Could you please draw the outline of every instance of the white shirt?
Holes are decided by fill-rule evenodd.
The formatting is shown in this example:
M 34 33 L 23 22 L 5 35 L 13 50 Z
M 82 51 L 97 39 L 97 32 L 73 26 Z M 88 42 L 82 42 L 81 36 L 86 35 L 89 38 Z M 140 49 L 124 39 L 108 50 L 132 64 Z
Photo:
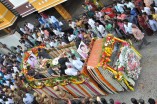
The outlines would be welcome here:
M 98 31 L 102 34 L 106 33 L 105 32 L 105 29 L 103 25 L 99 25 L 97 28 Z
M 65 74 L 75 76 L 79 73 L 78 72 L 75 68 L 68 68 L 65 70 Z
M 70 27 L 74 29 L 76 27 L 76 23 L 72 21 L 69 25 Z
M 132 34 L 132 23 L 128 23 L 128 25 L 126 25 L 124 24 L 125 31 L 130 34 Z
M 73 66 L 79 70 L 81 70 L 83 66 L 83 62 L 82 62 L 78 59 L 74 60 L 72 60 L 72 62 Z
M 154 20 L 149 20 L 149 24 L 151 27 L 151 28 L 154 32 L 157 31 L 157 22 Z
M 151 12 L 149 7 L 144 7 L 144 10 L 140 10 L 143 12 L 141 13 L 146 12 L 147 15 L 151 15 Z
M 125 6 L 122 4 L 117 3 L 117 5 L 116 5 L 119 11 L 119 12 L 123 13 L 124 11 L 123 7 Z
M 54 16 L 51 16 L 50 19 L 51 24 L 52 23 L 59 22 Z
M 100 18 L 104 15 L 103 14 L 102 12 L 98 12 L 94 15 L 96 15 L 96 17 Z
M 8 101 L 5 102 L 5 104 L 14 104 L 14 103 L 13 99 L 8 98 Z
M 19 71 L 17 67 L 13 67 L 13 69 L 14 73 L 18 72 L 19 74 Z
M 72 34 L 73 35 L 68 36 L 68 40 L 71 42 L 72 41 L 76 38 L 76 36 Z
M 4 78 L 7 79 L 11 79 L 12 77 L 12 75 L 11 74 L 8 74 L 4 75 Z
M 156 15 L 157 13 L 157 7 L 154 7 L 155 11 Z
M 124 4 L 128 7 L 126 8 L 130 8 L 131 10 L 136 7 L 135 6 L 132 2 L 128 2 L 130 3 L 126 3 Z
M 30 23 L 27 23 L 27 27 L 31 30 L 35 29 L 34 28 L 34 25 Z
M 95 21 L 94 20 L 90 18 L 88 21 L 88 24 L 93 28 L 95 28 Z
M 23 97 L 23 102 L 26 104 L 32 104 L 33 100 L 34 100 L 34 96 L 32 94 L 26 93 L 26 97 L 24 99 Z
M 61 37 L 64 35 L 64 32 L 61 32 L 57 30 L 53 29 L 54 34 Z
M 1 98 L 0 101 L 2 104 L 4 104 L 4 102 Z

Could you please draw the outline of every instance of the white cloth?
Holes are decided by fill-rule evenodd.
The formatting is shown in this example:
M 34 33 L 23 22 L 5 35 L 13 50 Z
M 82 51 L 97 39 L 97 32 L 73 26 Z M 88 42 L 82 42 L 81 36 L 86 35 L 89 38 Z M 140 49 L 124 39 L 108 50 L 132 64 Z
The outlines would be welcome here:
M 74 60 L 72 60 L 72 62 L 73 66 L 79 70 L 81 70 L 83 66 L 83 62 L 82 62 L 78 59 Z
M 65 70 L 65 74 L 68 75 L 76 76 L 78 74 L 78 70 L 74 68 L 68 68 Z
M 99 32 L 100 32 L 102 36 L 105 36 L 106 35 L 105 31 L 105 27 L 102 25 L 98 25 L 100 26 L 96 27 Z
M 54 34 L 61 37 L 64 35 L 64 32 L 61 32 L 57 30 L 53 29 Z
M 93 28 L 95 28 L 95 21 L 94 20 L 90 18 L 88 21 L 88 24 Z
M 34 25 L 30 23 L 27 23 L 27 27 L 31 30 L 33 31 L 34 29 Z
M 13 67 L 13 69 L 14 73 L 18 72 L 19 74 L 19 71 L 17 67 Z
M 125 31 L 130 34 L 132 34 L 132 23 L 128 23 L 128 25 L 126 25 L 124 24 Z
M 155 11 L 156 15 L 157 13 L 157 7 L 154 7 Z
M 51 23 L 59 22 L 58 19 L 57 19 L 53 16 L 52 15 L 49 19 Z
M 124 8 L 124 4 L 117 3 L 117 5 L 116 5 L 119 12 L 123 13 L 124 11 L 123 6 Z
M 12 75 L 11 74 L 8 74 L 4 75 L 4 78 L 7 79 L 11 79 L 12 77 Z
M 68 35 L 68 39 L 70 42 L 74 40 L 76 37 L 75 35 L 71 34 L 69 37 Z
M 8 101 L 5 102 L 5 104 L 14 104 L 14 103 L 13 99 L 8 98 Z
M 0 99 L 0 102 L 3 104 L 5 104 L 3 100 L 4 99 Z
M 95 13 L 96 17 L 98 17 L 100 19 L 103 15 L 103 13 L 102 12 L 99 12 Z
M 24 98 L 23 99 L 24 104 L 32 104 L 33 100 L 34 100 L 34 96 L 32 94 L 26 93 L 26 97 Z
M 135 6 L 132 2 L 128 2 L 130 3 L 126 3 L 124 4 L 128 7 L 126 8 L 130 8 L 131 10 L 136 7 Z
M 151 28 L 154 32 L 157 31 L 157 22 L 154 20 L 149 20 L 149 24 Z
M 74 29 L 76 27 L 76 23 L 72 21 L 73 22 L 69 23 L 69 26 Z
M 146 12 L 147 15 L 151 15 L 152 14 L 149 7 L 144 7 L 144 10 L 140 10 L 143 12 L 141 13 Z

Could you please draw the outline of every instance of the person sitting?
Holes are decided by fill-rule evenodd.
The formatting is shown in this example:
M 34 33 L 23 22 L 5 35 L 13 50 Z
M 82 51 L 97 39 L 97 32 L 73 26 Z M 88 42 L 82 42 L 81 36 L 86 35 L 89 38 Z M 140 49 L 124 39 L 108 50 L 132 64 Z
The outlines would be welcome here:
M 66 62 L 67 69 L 65 70 L 65 74 L 71 76 L 77 76 L 79 73 L 79 71 L 73 67 L 72 63 L 68 62 Z
M 47 67 L 47 71 L 50 75 L 56 77 L 54 76 L 58 76 L 57 72 L 50 67 L 50 64 L 47 64 L 46 67 Z
M 75 68 L 80 71 L 81 71 L 83 66 L 83 62 L 79 59 L 76 58 L 74 54 L 70 57 L 72 58 L 72 63 Z
M 38 48 L 38 57 L 41 58 L 52 59 L 52 58 L 46 51 L 46 49 L 44 49 Z

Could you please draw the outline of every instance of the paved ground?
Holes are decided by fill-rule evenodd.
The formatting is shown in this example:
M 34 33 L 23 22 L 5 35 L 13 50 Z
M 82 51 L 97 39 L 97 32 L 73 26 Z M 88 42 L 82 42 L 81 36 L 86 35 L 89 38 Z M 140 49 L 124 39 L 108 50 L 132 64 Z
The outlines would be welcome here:
M 151 97 L 155 99 L 157 99 L 157 79 L 156 81 L 157 75 L 157 47 L 156 49 L 157 41 L 157 35 L 155 36 L 147 37 L 148 41 L 149 41 L 152 43 L 148 46 L 142 48 L 144 49 L 140 50 L 140 52 L 143 56 L 142 61 L 141 59 L 141 64 L 143 68 L 142 67 L 142 71 L 139 79 L 136 83 L 135 91 L 133 92 L 124 92 L 117 94 L 113 95 L 109 95 L 105 97 L 107 100 L 111 98 L 115 99 L 113 100 L 118 100 L 124 102 L 126 102 L 126 104 L 131 104 L 130 101 L 130 99 L 134 97 L 135 98 L 139 99 L 141 98 L 145 100 L 146 102 L 150 96 Z

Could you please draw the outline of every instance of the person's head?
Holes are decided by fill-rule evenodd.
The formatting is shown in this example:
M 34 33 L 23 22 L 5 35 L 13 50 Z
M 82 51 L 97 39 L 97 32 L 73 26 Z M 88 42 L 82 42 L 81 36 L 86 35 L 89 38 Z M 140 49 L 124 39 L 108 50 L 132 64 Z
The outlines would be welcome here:
M 143 99 L 139 99 L 139 103 L 141 104 L 145 104 L 145 101 Z
M 81 45 L 80 48 L 82 51 L 86 50 L 86 46 L 85 45 Z
M 131 100 L 132 104 L 138 104 L 137 100 L 135 98 L 131 98 Z
M 122 14 L 119 12 L 117 12 L 117 16 L 120 16 Z
M 142 17 L 142 15 L 140 13 L 138 16 L 138 19 L 141 19 Z
M 107 104 L 107 102 L 105 98 L 101 98 L 100 101 L 101 99 L 102 104 Z
M 99 26 L 99 23 L 97 22 L 94 24 L 97 26 Z
M 153 98 L 149 98 L 148 100 L 149 104 L 155 104 L 156 103 L 154 99 Z
M 149 15 L 148 17 L 151 21 L 153 19 L 152 15 Z
M 74 54 L 70 57 L 74 60 L 76 60 L 76 58 Z
M 39 53 L 41 50 L 41 48 L 38 48 Z
M 50 64 L 48 62 L 46 65 L 47 68 L 50 68 Z
M 114 104 L 114 100 L 113 99 L 109 99 L 110 104 Z
M 123 21 L 126 26 L 128 24 L 128 20 L 126 19 Z
M 78 104 L 73 100 L 69 101 L 72 103 L 70 104 Z
M 155 14 L 155 10 L 156 9 L 152 8 L 151 9 L 152 14 Z

